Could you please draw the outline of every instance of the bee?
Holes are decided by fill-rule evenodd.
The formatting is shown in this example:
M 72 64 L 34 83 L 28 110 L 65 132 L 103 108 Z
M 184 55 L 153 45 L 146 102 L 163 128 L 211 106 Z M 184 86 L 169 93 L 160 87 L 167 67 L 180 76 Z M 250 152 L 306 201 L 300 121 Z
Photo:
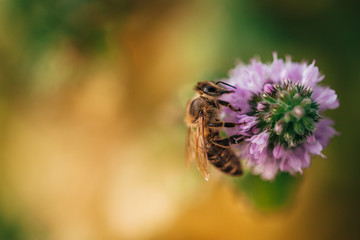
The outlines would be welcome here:
M 246 137 L 242 135 L 235 135 L 225 138 L 220 138 L 220 132 L 223 127 L 232 128 L 242 124 L 243 123 L 223 122 L 220 118 L 220 113 L 221 107 L 227 107 L 234 111 L 241 111 L 241 109 L 235 109 L 229 102 L 218 99 L 224 94 L 235 93 L 219 85 L 220 84 L 227 85 L 235 89 L 235 87 L 224 82 L 220 81 L 216 82 L 204 81 L 197 83 L 194 89 L 196 93 L 195 97 L 189 101 L 186 107 L 185 122 L 187 126 L 186 149 L 186 160 L 188 165 L 195 160 L 197 166 L 202 176 L 208 181 L 209 177 L 209 162 L 223 172 L 235 176 L 243 175 L 242 167 L 239 159 L 230 148 L 231 145 L 241 143 Z

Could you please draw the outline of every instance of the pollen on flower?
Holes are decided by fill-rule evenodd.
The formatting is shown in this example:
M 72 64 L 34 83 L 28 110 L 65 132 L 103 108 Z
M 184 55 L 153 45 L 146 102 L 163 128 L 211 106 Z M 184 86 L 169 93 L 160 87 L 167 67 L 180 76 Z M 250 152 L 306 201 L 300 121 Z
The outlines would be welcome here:
M 333 122 L 321 116 L 324 110 L 337 108 L 339 104 L 335 90 L 317 85 L 325 77 L 319 73 L 314 61 L 309 65 L 304 62 L 300 63 L 292 62 L 290 58 L 280 60 L 274 52 L 274 59 L 272 63 L 266 64 L 256 60 L 252 60 L 249 65 L 240 64 L 230 71 L 229 84 L 237 86 L 234 94 L 229 95 L 228 101 L 232 104 L 246 110 L 239 115 L 233 112 L 227 112 L 225 120 L 233 120 L 240 122 L 246 120 L 246 124 L 239 126 L 237 132 L 249 137 L 244 143 L 233 146 L 239 150 L 239 154 L 246 160 L 248 166 L 252 167 L 254 173 L 259 174 L 265 179 L 273 179 L 278 171 L 293 173 L 298 172 L 302 173 L 302 169 L 310 166 L 310 155 L 318 155 L 323 156 L 322 151 L 336 132 L 332 127 Z M 248 87 L 251 82 L 251 89 Z

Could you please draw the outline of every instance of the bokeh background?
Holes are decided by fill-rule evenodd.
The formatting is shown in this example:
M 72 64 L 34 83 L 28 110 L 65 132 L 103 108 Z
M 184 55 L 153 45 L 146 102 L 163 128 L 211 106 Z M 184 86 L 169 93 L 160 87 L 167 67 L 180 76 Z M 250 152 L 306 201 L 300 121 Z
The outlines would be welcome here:
M 357 1 L 337 0 L 150 0 L 0 0 L 0 239 L 53 239 L 57 240 L 138 239 L 359 239 L 360 167 L 359 157 L 360 51 L 360 6 Z M 264 182 L 249 175 L 236 181 L 213 170 L 209 183 L 203 180 L 195 167 L 187 170 L 184 163 L 184 145 L 186 129 L 183 123 L 184 106 L 193 93 L 191 88 L 197 81 L 222 79 L 238 59 L 247 62 L 252 56 L 260 56 L 263 61 L 272 61 L 272 51 L 277 51 L 280 57 L 290 54 L 295 61 L 316 59 L 317 64 L 326 77 L 323 83 L 337 90 L 340 101 L 340 108 L 325 113 L 336 121 L 335 127 L 341 134 L 333 139 L 325 152 L 327 159 L 315 157 L 311 167 L 305 170 L 304 175 L 293 178 L 282 175 L 273 182 Z

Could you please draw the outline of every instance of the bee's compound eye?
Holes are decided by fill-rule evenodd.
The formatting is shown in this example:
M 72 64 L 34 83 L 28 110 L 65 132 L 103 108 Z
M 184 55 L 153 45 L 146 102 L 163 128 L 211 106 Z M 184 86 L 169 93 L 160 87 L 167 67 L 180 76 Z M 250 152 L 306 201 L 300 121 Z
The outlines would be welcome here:
M 216 92 L 217 89 L 215 87 L 211 86 L 207 86 L 205 87 L 204 88 L 204 92 L 207 93 L 212 93 Z

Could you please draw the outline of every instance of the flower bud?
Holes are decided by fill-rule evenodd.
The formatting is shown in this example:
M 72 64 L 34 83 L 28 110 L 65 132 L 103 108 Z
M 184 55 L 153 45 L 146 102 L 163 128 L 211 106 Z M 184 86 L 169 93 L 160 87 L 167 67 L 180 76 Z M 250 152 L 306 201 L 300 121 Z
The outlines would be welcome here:
M 268 94 L 269 94 L 273 93 L 271 92 L 274 91 L 274 88 L 272 84 L 265 84 L 264 87 L 264 92 Z
M 281 91 L 279 94 L 279 98 L 282 100 L 283 100 L 288 97 L 289 97 L 289 93 L 285 91 Z
M 311 102 L 311 99 L 308 98 L 304 98 L 301 103 L 302 105 L 306 105 L 311 104 L 312 100 Z
M 289 122 L 291 119 L 291 115 L 288 111 L 284 116 L 284 120 L 287 122 Z
M 259 104 L 258 102 L 257 109 L 258 111 L 262 111 L 266 109 L 266 106 L 260 102 Z
M 274 129 L 275 133 L 278 135 L 280 135 L 282 132 L 283 131 L 284 123 L 283 121 L 278 121 L 275 126 Z
M 294 100 L 298 100 L 302 98 L 301 97 L 299 93 L 296 93 L 293 97 Z
M 314 135 L 308 135 L 306 138 L 306 142 L 310 143 L 312 143 L 310 144 L 315 143 L 315 139 Z
M 298 106 L 296 106 L 295 108 L 294 106 L 293 112 L 294 116 L 298 118 L 298 119 L 302 117 L 303 115 L 304 117 L 304 109 L 302 107 Z

